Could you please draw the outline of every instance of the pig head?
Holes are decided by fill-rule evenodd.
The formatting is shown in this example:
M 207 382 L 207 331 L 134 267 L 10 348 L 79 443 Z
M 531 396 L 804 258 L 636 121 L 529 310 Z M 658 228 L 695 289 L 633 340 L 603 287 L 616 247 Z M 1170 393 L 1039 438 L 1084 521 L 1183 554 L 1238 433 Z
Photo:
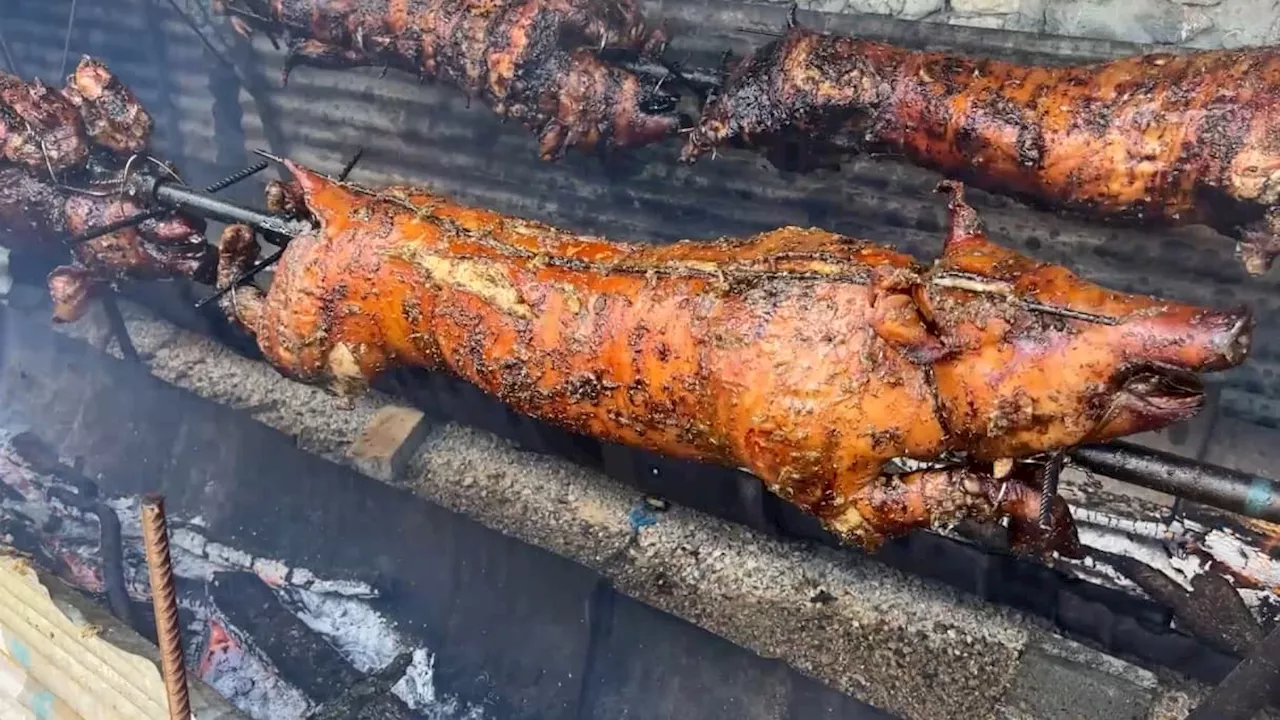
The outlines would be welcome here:
M 915 290 L 916 308 L 946 350 L 933 364 L 940 416 L 953 444 L 981 460 L 1023 456 L 1158 429 L 1194 415 L 1204 404 L 1204 387 L 1197 373 L 1227 369 L 1242 363 L 1249 351 L 1253 320 L 1247 309 L 1219 311 L 1108 290 L 1082 279 L 1061 266 L 1038 262 L 988 241 L 977 214 L 963 203 L 961 186 L 946 182 L 939 188 L 951 192 L 951 225 L 943 255 Z

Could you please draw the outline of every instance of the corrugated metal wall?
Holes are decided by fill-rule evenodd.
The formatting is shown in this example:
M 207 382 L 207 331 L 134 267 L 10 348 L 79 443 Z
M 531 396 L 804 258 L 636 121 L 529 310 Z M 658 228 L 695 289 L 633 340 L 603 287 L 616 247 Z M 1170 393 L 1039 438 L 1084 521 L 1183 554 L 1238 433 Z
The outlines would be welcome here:
M 751 155 L 734 153 L 689 168 L 675 164 L 675 143 L 603 161 L 576 155 L 554 165 L 536 161 L 533 138 L 515 125 L 504 125 L 485 107 L 470 108 L 456 90 L 419 85 L 415 79 L 393 72 L 380 79 L 376 70 L 340 72 L 300 69 L 284 89 L 279 80 L 281 54 L 260 38 L 252 48 L 235 40 L 226 24 L 208 17 L 203 0 L 180 0 L 235 69 L 221 64 L 165 0 L 78 0 L 70 45 L 72 54 L 90 53 L 105 59 L 139 94 L 158 119 L 158 148 L 181 165 L 190 182 L 203 184 L 246 164 L 248 147 L 266 147 L 333 171 L 359 145 L 367 152 L 353 179 L 372 184 L 394 181 L 425 183 L 468 202 L 611 237 L 657 241 L 747 233 L 790 223 L 815 225 L 894 244 L 927 258 L 940 248 L 945 202 L 931 191 L 938 177 L 888 160 L 855 161 L 839 173 L 785 178 Z M 995 236 L 1038 257 L 1068 264 L 1088 276 L 1115 287 L 1217 305 L 1248 303 L 1260 317 L 1254 357 L 1246 366 L 1223 376 L 1222 405 L 1226 413 L 1271 425 L 1280 424 L 1280 388 L 1273 382 L 1280 358 L 1280 298 L 1275 290 L 1280 271 L 1262 280 L 1247 278 L 1231 258 L 1231 243 L 1200 229 L 1147 233 L 1101 228 L 1028 211 L 1010 202 L 973 193 Z M 996 31 L 905 23 L 881 18 L 808 15 L 808 21 L 916 44 L 1047 61 L 1129 53 L 1137 48 L 1113 43 L 1034 37 Z M 786 8 L 696 0 L 653 3 L 652 11 L 672 20 L 681 35 L 674 47 L 690 51 L 694 63 L 709 62 L 727 45 L 743 50 L 768 39 L 740 28 L 779 27 Z M 0 28 L 22 73 L 56 77 L 71 0 L 6 0 L 0 8 Z M 232 193 L 252 201 L 259 186 L 247 183 Z
M 139 636 L 121 627 L 114 619 L 79 601 L 55 579 L 41 577 L 22 559 L 0 545 L 0 716 L 8 720 L 78 720 L 85 718 L 132 720 L 168 718 L 169 714 L 155 649 Z M 192 709 L 203 720 L 230 720 L 244 716 L 196 680 L 192 684 Z M 131 646 L 125 650 L 116 643 Z M 58 598 L 50 590 L 60 591 Z

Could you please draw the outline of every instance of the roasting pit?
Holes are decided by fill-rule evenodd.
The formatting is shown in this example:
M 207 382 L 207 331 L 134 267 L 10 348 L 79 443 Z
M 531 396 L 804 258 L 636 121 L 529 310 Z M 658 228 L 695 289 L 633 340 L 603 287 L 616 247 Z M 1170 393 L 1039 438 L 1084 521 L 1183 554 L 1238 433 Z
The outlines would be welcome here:
M 109 315 L 51 332 L 37 290 L 44 271 L 10 259 L 11 289 L 0 260 L 0 402 L 0 475 L 10 489 L 0 503 L 7 544 L 32 554 L 145 627 L 148 622 L 136 517 L 140 493 L 162 487 L 172 500 L 189 666 L 244 711 L 258 717 L 343 716 L 362 697 L 369 717 L 614 717 L 630 712 L 703 717 L 878 717 L 863 701 L 903 717 L 1068 717 L 1074 708 L 1090 717 L 1180 717 L 1273 627 L 1280 602 L 1279 526 L 1070 469 L 1063 484 L 1094 558 L 1049 568 L 947 537 L 919 533 L 889 545 L 873 562 L 840 548 L 812 521 L 744 475 L 604 446 L 522 418 L 463 383 L 420 373 L 397 373 L 352 408 L 276 376 L 215 312 L 192 308 L 208 292 L 174 284 L 128 287 L 122 317 L 140 360 L 120 363 L 99 353 Z M 746 234 L 786 224 L 812 225 L 895 245 L 924 259 L 937 255 L 946 206 L 933 192 L 936 175 L 877 159 L 812 176 L 781 175 L 748 154 L 729 153 L 693 167 L 677 166 L 671 144 L 602 160 L 572 154 L 556 164 L 538 163 L 531 139 L 449 92 L 392 72 L 299 70 L 280 87 L 281 56 L 264 38 L 247 45 L 194 1 L 79 1 L 69 47 L 107 60 L 157 118 L 157 145 L 192 185 L 206 185 L 256 163 L 255 147 L 337 174 L 358 150 L 353 179 L 370 185 L 416 182 L 482 206 L 583 231 L 652 242 Z M 1280 478 L 1280 393 L 1273 382 L 1280 349 L 1275 277 L 1247 278 L 1214 238 L 1194 229 L 1156 235 L 1094 227 L 1028 211 L 1010 201 L 973 192 L 995 239 L 1109 286 L 1210 305 L 1249 304 L 1260 319 L 1251 361 L 1211 386 L 1211 407 L 1189 424 L 1136 439 L 1142 446 L 1260 476 Z M 916 46 L 1053 63 L 1133 54 L 1140 46 L 847 15 L 800 13 L 807 24 Z M 723 50 L 746 51 L 783 25 L 786 7 L 703 0 L 651 4 L 677 30 L 674 51 L 687 69 L 714 68 Z M 60 65 L 69 3 L 11 0 L 0 11 L 7 60 L 29 75 L 54 77 Z M 427 414 L 424 445 L 384 484 L 353 472 L 349 448 L 382 407 L 418 407 Z M 120 519 L 124 588 L 112 583 L 101 516 Z M 261 181 L 252 178 L 218 194 L 228 202 L 260 207 Z M 706 695 L 645 668 L 675 665 L 717 690 Z M 1238 505 L 1261 506 L 1275 499 L 1249 496 L 1249 476 L 1232 477 Z M 43 467 L 19 450 L 26 441 L 57 460 Z M 76 505 L 86 486 L 99 487 L 102 503 Z M 531 636 L 521 623 L 546 624 Z

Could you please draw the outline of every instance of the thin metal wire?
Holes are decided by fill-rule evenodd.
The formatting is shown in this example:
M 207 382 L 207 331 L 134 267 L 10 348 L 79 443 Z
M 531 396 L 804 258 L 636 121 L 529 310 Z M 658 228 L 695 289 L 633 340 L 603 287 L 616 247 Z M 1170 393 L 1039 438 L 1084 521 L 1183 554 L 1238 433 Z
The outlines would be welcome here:
M 197 36 L 214 57 L 222 64 L 233 71 L 236 71 L 236 66 L 222 54 L 222 53 L 204 34 L 191 16 L 177 4 L 176 0 L 167 0 L 168 3 L 184 22 Z
M 0 50 L 2 50 L 8 68 L 10 72 L 21 77 L 24 76 L 12 55 L 3 33 L 0 33 Z
M 64 45 L 58 78 L 64 78 L 66 73 L 66 67 L 69 51 L 70 42 L 75 19 L 76 12 L 77 0 L 71 0 L 71 5 L 68 18 L 64 41 Z

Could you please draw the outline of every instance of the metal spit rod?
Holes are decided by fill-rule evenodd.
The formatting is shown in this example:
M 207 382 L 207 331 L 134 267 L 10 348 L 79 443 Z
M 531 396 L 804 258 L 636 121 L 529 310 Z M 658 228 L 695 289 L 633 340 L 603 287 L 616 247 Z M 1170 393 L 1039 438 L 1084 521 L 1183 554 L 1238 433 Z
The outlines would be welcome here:
M 1280 485 L 1271 479 L 1232 469 L 1196 461 L 1163 451 L 1153 450 L 1125 442 L 1114 442 L 1104 445 L 1093 445 L 1076 448 L 1071 453 L 1073 460 L 1083 468 L 1126 482 L 1174 495 L 1195 502 L 1269 522 L 1280 522 Z
M 150 193 L 157 203 L 173 208 L 186 210 L 197 215 L 222 222 L 248 225 L 262 232 L 267 241 L 279 245 L 285 244 L 289 239 L 313 229 L 312 225 L 306 221 L 285 219 L 262 211 L 244 207 L 203 192 L 173 182 L 160 180 L 151 189 Z

